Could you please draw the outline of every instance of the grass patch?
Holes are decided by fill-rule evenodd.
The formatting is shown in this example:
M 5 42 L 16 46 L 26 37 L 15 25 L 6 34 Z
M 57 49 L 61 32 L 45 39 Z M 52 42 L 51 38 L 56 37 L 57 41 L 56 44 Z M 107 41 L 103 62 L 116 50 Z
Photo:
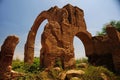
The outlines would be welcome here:
M 26 74 L 24 75 L 26 76 L 18 77 L 17 80 L 57 80 L 59 79 L 59 75 L 61 72 L 65 72 L 65 71 L 61 69 L 61 71 L 58 71 L 54 69 L 52 69 L 48 71 L 47 72 L 42 70 L 41 68 L 40 70 L 39 63 L 39 58 L 35 58 L 33 64 L 31 65 L 24 64 L 24 62 L 19 60 L 20 59 L 13 60 L 12 67 L 13 70 Z M 85 63 L 89 66 L 88 67 L 84 69 L 82 69 L 85 73 L 84 75 L 80 76 L 80 79 L 83 80 L 103 80 L 103 78 L 106 78 L 108 80 L 120 80 L 120 77 L 116 76 L 115 75 L 115 74 L 111 72 L 107 69 L 101 66 L 100 67 L 96 67 L 89 64 L 88 63 L 87 59 L 85 58 L 81 59 L 76 60 L 76 64 Z M 62 64 L 57 61 L 57 66 L 61 65 Z M 79 70 L 81 70 L 81 68 L 76 68 Z
M 88 63 L 88 59 L 86 58 L 80 58 L 82 59 L 77 59 L 76 62 L 76 64 L 83 63 Z

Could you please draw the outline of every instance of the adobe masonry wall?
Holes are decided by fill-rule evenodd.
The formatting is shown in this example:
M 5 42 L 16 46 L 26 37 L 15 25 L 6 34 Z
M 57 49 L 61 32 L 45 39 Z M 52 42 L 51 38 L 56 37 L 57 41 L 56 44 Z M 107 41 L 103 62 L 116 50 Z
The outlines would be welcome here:
M 109 25 L 108 26 L 106 29 L 107 33 L 105 36 L 98 36 L 92 37 L 90 33 L 87 30 L 86 23 L 85 23 L 83 10 L 82 10 L 77 7 L 73 7 L 72 5 L 68 4 L 62 8 L 54 7 L 46 11 L 43 11 L 36 19 L 31 29 L 28 34 L 27 40 L 25 45 L 25 49 L 24 56 L 25 54 L 24 61 L 26 63 L 31 64 L 33 63 L 34 55 L 34 48 L 35 38 L 40 25 L 45 19 L 48 19 L 48 22 L 45 27 L 41 38 L 42 48 L 40 52 L 40 63 L 42 68 L 51 68 L 56 66 L 56 61 L 59 60 L 61 61 L 62 67 L 63 69 L 70 68 L 75 68 L 75 62 L 74 53 L 73 40 L 74 36 L 76 36 L 83 42 L 85 49 L 86 56 L 88 57 L 88 61 L 92 64 L 96 66 L 104 66 L 113 71 L 120 73 L 120 33 L 113 27 Z M 18 42 L 18 38 L 17 38 L 14 36 L 10 37 L 8 37 L 1 48 L 0 57 L 0 67 L 3 67 L 1 68 L 0 69 L 0 75 L 2 75 L 2 72 L 5 72 L 8 66 L 11 66 L 14 50 Z M 5 58 L 8 57 L 10 58 Z
M 62 8 L 54 7 L 46 11 L 43 11 L 36 19 L 28 35 L 27 41 L 25 45 L 25 62 L 30 64 L 33 62 L 34 54 L 34 46 L 35 38 L 37 31 L 37 30 L 39 27 L 39 26 L 44 19 L 48 19 L 48 24 L 46 25 L 42 35 L 41 44 L 42 42 L 42 48 L 40 54 L 41 67 L 50 68 L 55 66 L 56 59 L 59 57 L 62 63 L 62 67 L 65 68 L 74 68 L 75 66 L 74 49 L 73 44 L 73 40 L 74 36 L 76 36 L 82 40 L 84 45 L 85 45 L 85 50 L 87 51 L 86 55 L 89 55 L 93 53 L 92 38 L 91 34 L 87 31 L 85 22 L 84 17 L 84 15 L 83 10 L 82 10 L 77 7 L 73 7 L 72 5 L 68 4 Z
M 12 61 L 14 53 L 15 48 L 19 41 L 19 38 L 13 35 L 14 36 L 8 36 L 5 40 L 2 46 L 1 45 L 0 58 L 0 80 L 7 79 L 9 76 L 12 70 Z
M 38 16 L 35 21 L 28 35 L 28 37 L 25 46 L 25 57 L 24 59 L 25 63 L 33 64 L 34 52 L 34 47 L 35 39 L 37 32 L 38 29 L 41 23 L 46 19 L 48 19 L 48 24 L 46 25 L 42 35 L 41 44 L 42 42 L 42 48 L 40 52 L 40 59 L 41 67 L 48 68 L 54 67 L 55 65 L 56 60 L 58 57 L 61 61 L 63 69 L 68 68 L 74 68 L 75 66 L 74 49 L 73 44 L 73 40 L 74 36 L 77 36 L 83 42 L 85 49 L 86 56 L 87 56 L 90 63 L 94 65 L 103 65 L 110 69 L 111 70 L 120 72 L 120 66 L 119 62 L 120 62 L 119 56 L 120 54 L 119 50 L 120 46 L 120 33 L 113 27 L 112 27 L 109 25 L 107 29 L 107 35 L 103 36 L 98 36 L 92 37 L 90 33 L 87 30 L 86 23 L 85 23 L 83 10 L 82 10 L 75 6 L 74 8 L 73 6 L 69 4 L 61 8 L 56 7 L 58 6 L 53 7 L 50 9 L 41 13 Z

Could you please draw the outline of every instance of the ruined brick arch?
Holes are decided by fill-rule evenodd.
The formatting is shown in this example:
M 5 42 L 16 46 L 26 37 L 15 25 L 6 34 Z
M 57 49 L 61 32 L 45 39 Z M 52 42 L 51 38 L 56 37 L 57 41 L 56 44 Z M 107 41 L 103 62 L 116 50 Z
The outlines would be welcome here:
M 49 21 L 51 18 L 52 17 L 48 15 L 50 14 L 46 11 L 43 11 L 43 12 L 39 14 L 34 23 L 32 27 L 31 28 L 31 29 L 28 34 L 27 40 L 24 48 L 24 62 L 31 64 L 33 63 L 34 55 L 34 48 L 35 40 L 38 29 L 43 21 L 47 19 Z
M 90 33 L 86 31 L 81 31 L 79 32 L 75 35 L 75 36 L 81 40 L 84 46 L 85 50 L 85 55 L 88 56 L 92 55 L 94 51 L 93 52 L 93 48 L 92 37 Z
M 74 36 L 77 36 L 83 43 L 85 47 L 86 56 L 88 56 L 92 54 L 93 52 L 92 40 L 90 39 L 92 38 L 90 33 L 87 30 L 84 18 L 84 14 L 83 10 L 82 10 L 78 8 L 68 4 L 62 8 L 61 9 L 57 7 L 56 6 L 46 11 L 43 11 L 36 19 L 30 31 L 29 32 L 25 46 L 24 58 L 24 62 L 27 63 L 31 64 L 33 63 L 34 55 L 34 49 L 35 39 L 37 32 L 38 29 L 41 23 L 46 19 L 48 20 L 48 24 L 45 27 L 42 35 L 42 39 L 41 44 L 42 42 L 42 48 L 40 52 L 40 62 L 42 67 L 46 68 L 51 67 L 55 64 L 55 59 L 58 57 L 60 57 L 63 62 L 63 68 L 69 68 L 67 67 L 73 68 L 75 64 L 74 51 L 73 44 L 73 40 Z
M 42 36 L 42 41 L 41 39 L 42 47 L 40 57 L 41 57 L 40 60 L 41 67 L 49 69 L 55 67 L 59 67 L 58 64 L 56 64 L 57 61 L 61 61 L 62 68 L 65 69 L 75 68 L 75 62 L 74 53 L 73 40 L 76 35 L 82 42 L 85 48 L 85 53 L 88 58 L 88 62 L 89 62 L 94 65 L 98 66 L 102 66 L 106 67 L 110 70 L 114 71 L 119 74 L 120 74 L 120 32 L 117 31 L 115 27 L 113 27 L 110 25 L 108 25 L 106 29 L 107 33 L 106 35 L 100 36 L 96 36 L 92 37 L 90 33 L 87 30 L 86 24 L 85 23 L 83 10 L 80 9 L 76 7 L 74 7 L 68 4 L 69 5 L 67 5 L 60 9 L 61 8 L 54 7 L 50 9 L 47 11 L 42 12 L 36 19 L 28 35 L 27 40 L 25 46 L 25 62 L 28 63 L 32 64 L 33 63 L 34 55 L 34 47 L 35 39 L 37 32 L 38 29 L 41 23 L 46 19 L 48 20 L 48 25 L 47 23 L 45 27 Z M 18 42 L 18 38 L 14 36 L 9 36 L 5 41 L 2 47 L 1 46 L 0 59 L 0 67 L 2 67 L 0 70 L 0 77 L 4 79 L 10 75 L 14 77 L 14 71 L 11 70 L 12 58 L 13 58 L 14 50 Z M 15 74 L 15 76 L 19 73 Z M 7 60 L 9 59 L 10 61 Z

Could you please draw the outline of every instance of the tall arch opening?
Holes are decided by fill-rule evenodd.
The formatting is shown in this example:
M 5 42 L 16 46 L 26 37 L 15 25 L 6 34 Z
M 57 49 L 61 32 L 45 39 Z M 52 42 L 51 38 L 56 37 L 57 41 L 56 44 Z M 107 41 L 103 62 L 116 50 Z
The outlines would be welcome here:
M 85 49 L 83 43 L 79 38 L 75 36 L 73 42 L 74 50 L 75 58 L 76 60 L 84 58 L 86 58 L 85 51 Z
M 41 45 L 41 36 L 44 30 L 45 25 L 49 22 L 48 21 L 47 19 L 43 21 L 39 27 L 38 32 L 37 30 L 37 34 L 35 39 L 35 43 L 34 47 L 35 45 L 34 54 L 35 52 L 34 57 L 40 57 L 40 50 L 42 46 Z
M 45 12 L 40 13 L 36 19 L 35 20 L 33 25 L 30 30 L 28 34 L 27 40 L 24 48 L 24 62 L 30 64 L 34 63 L 33 62 L 34 56 L 34 48 L 36 36 L 37 32 L 39 28 L 39 27 L 44 20 L 47 19 L 48 19 L 48 22 L 51 18 L 51 16 L 49 16 L 48 12 L 44 11 Z
M 80 31 L 82 32 L 78 32 L 75 36 L 77 36 L 82 42 L 84 46 L 85 50 L 85 54 L 87 57 L 91 55 L 92 53 L 93 55 L 93 46 L 92 37 L 90 33 L 86 31 Z

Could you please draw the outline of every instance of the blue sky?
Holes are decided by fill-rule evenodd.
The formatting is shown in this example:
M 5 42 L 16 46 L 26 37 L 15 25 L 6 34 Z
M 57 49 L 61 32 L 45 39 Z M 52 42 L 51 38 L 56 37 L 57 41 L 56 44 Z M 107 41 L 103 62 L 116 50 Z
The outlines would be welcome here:
M 27 35 L 35 19 L 40 12 L 44 10 L 48 10 L 49 8 L 54 6 L 56 5 L 61 8 L 62 7 L 68 3 L 74 5 L 72 6 L 77 6 L 82 9 L 84 10 L 84 16 L 87 26 L 89 32 L 93 35 L 95 35 L 97 31 L 100 31 L 102 27 L 105 23 L 107 23 L 112 20 L 120 20 L 120 1 L 118 0 L 0 0 L 0 46 L 2 45 L 5 38 L 9 35 L 14 35 L 12 34 L 19 36 L 20 40 L 20 41 L 15 51 L 15 56 L 19 57 L 23 57 L 24 53 L 24 45 L 26 41 L 27 37 Z M 83 57 L 85 56 L 84 49 L 82 42 L 79 39 L 75 38 L 74 41 L 75 51 L 77 59 L 79 57 Z M 41 26 L 38 32 L 35 45 L 35 54 L 36 56 L 39 55 L 40 40 L 40 36 L 46 22 L 46 20 Z

